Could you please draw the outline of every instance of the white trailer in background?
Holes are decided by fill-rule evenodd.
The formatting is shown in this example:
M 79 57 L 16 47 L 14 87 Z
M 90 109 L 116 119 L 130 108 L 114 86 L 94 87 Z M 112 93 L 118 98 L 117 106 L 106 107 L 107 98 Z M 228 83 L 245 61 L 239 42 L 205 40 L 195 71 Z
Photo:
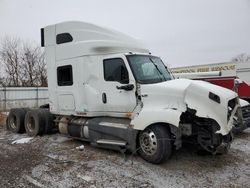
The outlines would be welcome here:
M 204 149 L 212 153 L 219 152 L 221 148 L 228 148 L 232 139 L 233 118 L 238 111 L 239 103 L 237 94 L 229 90 L 200 81 L 195 81 L 183 79 L 173 80 L 171 74 L 166 69 L 160 58 L 152 55 L 134 39 L 118 32 L 83 22 L 65 22 L 45 27 L 42 31 L 42 44 L 45 48 L 45 58 L 48 70 L 49 104 L 49 109 L 12 109 L 8 119 L 8 128 L 14 132 L 20 132 L 25 131 L 32 136 L 45 133 L 55 127 L 62 133 L 78 139 L 88 141 L 93 145 L 117 150 L 134 152 L 138 151 L 141 156 L 146 160 L 153 163 L 159 163 L 169 158 L 173 149 L 180 149 L 183 139 L 191 139 Z

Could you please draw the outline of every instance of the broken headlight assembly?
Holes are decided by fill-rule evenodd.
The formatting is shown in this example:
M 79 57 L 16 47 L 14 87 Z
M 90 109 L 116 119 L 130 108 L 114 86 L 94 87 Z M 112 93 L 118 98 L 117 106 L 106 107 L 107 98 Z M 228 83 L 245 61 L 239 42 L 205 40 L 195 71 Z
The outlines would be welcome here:
M 235 99 L 231 99 L 228 103 L 228 110 L 227 121 L 229 121 L 233 111 L 238 103 L 238 98 L 233 98 Z

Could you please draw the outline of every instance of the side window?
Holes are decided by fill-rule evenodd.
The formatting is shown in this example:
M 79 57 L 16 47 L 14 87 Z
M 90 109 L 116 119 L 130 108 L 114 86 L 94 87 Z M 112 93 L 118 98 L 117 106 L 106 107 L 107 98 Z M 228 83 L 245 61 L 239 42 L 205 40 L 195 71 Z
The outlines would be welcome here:
M 123 60 L 124 59 L 119 58 L 116 58 L 112 59 L 107 59 L 103 61 L 104 69 L 104 79 L 107 81 L 115 81 L 126 84 L 129 83 L 129 78 L 127 69 Z
M 56 39 L 56 43 L 59 44 L 71 42 L 73 41 L 73 37 L 68 33 L 60 33 L 62 34 L 57 34 Z
M 71 65 L 67 65 L 65 66 L 61 66 L 57 68 L 57 78 L 58 86 L 68 86 L 73 85 L 73 78 L 72 67 Z

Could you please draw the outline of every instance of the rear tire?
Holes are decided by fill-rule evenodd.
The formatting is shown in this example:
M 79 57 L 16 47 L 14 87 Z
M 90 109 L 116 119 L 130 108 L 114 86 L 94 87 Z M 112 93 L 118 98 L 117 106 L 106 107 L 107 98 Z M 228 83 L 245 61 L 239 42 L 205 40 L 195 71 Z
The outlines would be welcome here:
M 15 109 L 11 109 L 8 116 L 7 121 L 7 129 L 12 132 L 15 133 L 21 133 L 25 132 L 24 123 L 25 115 L 26 111 L 24 109 L 20 108 L 13 108 Z
M 56 132 L 55 126 L 53 121 L 54 119 L 53 113 L 52 115 L 49 110 L 50 109 L 40 109 L 41 112 L 42 110 L 42 114 L 43 112 L 45 122 L 44 127 L 45 128 L 44 131 L 45 134 L 48 134 Z
M 145 160 L 151 163 L 157 164 L 161 163 L 166 160 L 171 156 L 172 152 L 172 146 L 170 134 L 166 126 L 164 125 L 155 125 L 148 128 L 147 128 L 139 134 L 139 145 L 140 147 L 139 152 L 140 156 Z
M 25 118 L 25 129 L 28 135 L 34 137 L 32 136 L 42 135 L 44 133 L 45 127 L 45 120 L 44 115 L 40 109 L 36 109 L 38 110 L 32 110 L 27 112 Z

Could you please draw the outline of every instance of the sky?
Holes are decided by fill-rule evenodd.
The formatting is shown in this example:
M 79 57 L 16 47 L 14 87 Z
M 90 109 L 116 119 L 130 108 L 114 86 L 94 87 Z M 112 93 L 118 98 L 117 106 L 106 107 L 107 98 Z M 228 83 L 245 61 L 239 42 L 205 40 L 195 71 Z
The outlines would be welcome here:
M 39 0 L 0 0 L 0 38 L 7 36 L 21 37 L 23 40 L 34 41 L 40 44 L 40 28 L 55 23 L 74 20 L 88 22 L 115 29 L 129 35 L 142 41 L 145 45 L 153 54 L 161 57 L 165 63 L 173 67 L 222 62 L 227 62 L 240 53 L 245 53 L 250 54 L 250 0 L 125 0 Z

